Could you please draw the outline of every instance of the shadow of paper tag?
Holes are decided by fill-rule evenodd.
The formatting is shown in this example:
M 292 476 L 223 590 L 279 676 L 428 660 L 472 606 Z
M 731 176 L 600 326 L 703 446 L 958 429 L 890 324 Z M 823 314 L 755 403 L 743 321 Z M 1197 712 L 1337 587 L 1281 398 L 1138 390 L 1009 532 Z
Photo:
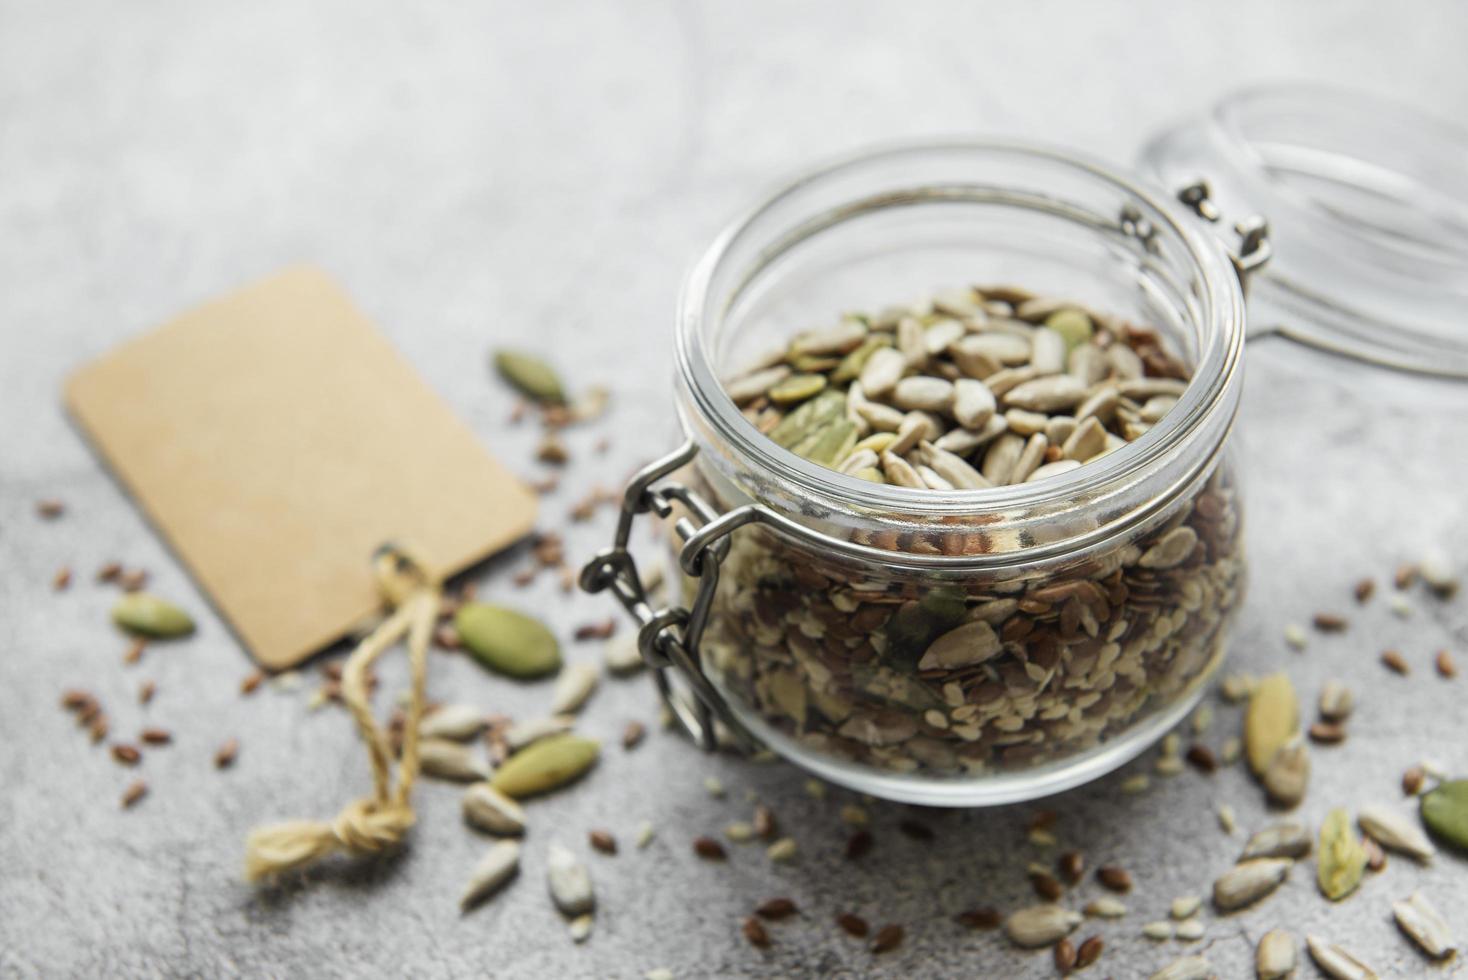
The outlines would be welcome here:
M 274 670 L 291 666 L 345 635 L 380 606 L 369 562 L 374 549 L 388 540 L 408 545 L 436 574 L 449 575 L 480 561 L 530 531 L 537 500 L 483 445 L 327 276 L 313 269 L 299 267 L 194 310 L 81 368 L 65 384 L 65 404 L 103 457 L 194 575 L 259 663 Z

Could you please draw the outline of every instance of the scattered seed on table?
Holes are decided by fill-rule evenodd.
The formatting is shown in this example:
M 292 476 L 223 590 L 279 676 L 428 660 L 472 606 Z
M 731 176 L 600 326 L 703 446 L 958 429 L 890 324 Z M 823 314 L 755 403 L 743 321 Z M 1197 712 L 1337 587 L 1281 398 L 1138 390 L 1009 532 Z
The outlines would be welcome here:
M 616 855 L 618 850 L 615 838 L 610 832 L 600 829 L 593 829 L 588 835 L 591 846 L 600 852 L 610 855 Z
M 1356 602 L 1362 604 L 1366 603 L 1372 596 L 1375 590 L 1375 583 L 1373 579 L 1369 578 L 1363 578 L 1356 583 L 1353 592 Z
M 1284 629 L 1284 637 L 1287 644 L 1297 651 L 1304 650 L 1308 642 L 1307 636 L 1303 628 L 1296 624 L 1290 623 Z
M 787 862 L 794 859 L 798 851 L 798 847 L 795 840 L 790 837 L 785 837 L 769 845 L 766 850 L 767 857 L 774 862 Z
M 1235 813 L 1232 807 L 1226 803 L 1218 804 L 1216 815 L 1221 829 L 1228 834 L 1233 834 L 1237 826 L 1237 822 Z
M 581 641 L 597 639 L 602 640 L 609 639 L 616 631 L 618 620 L 614 617 L 609 617 L 604 620 L 579 626 L 575 630 L 574 637 L 577 641 Z
M 239 749 L 239 741 L 234 738 L 228 738 L 217 750 L 214 757 L 214 764 L 216 768 L 223 769 L 231 766 L 237 757 Z
M 1100 936 L 1093 935 L 1082 942 L 1078 948 L 1075 965 L 1076 969 L 1083 969 L 1092 965 L 1098 960 L 1104 949 L 1104 942 Z
M 1398 650 L 1390 649 L 1383 652 L 1380 658 L 1383 665 L 1397 674 L 1405 676 L 1410 673 L 1410 667 Z
M 742 932 L 747 941 L 752 945 L 758 948 L 768 948 L 770 944 L 770 937 L 763 924 L 754 916 L 750 916 L 743 919 Z
M 101 715 L 101 708 L 99 703 L 95 699 L 91 699 L 80 708 L 77 714 L 77 721 L 79 725 L 86 726 L 90 724 Z
M 851 913 L 843 913 L 836 916 L 836 921 L 840 928 L 849 935 L 856 938 L 865 938 L 869 932 L 869 927 L 866 921 L 861 917 Z
M 1420 766 L 1414 765 L 1405 770 L 1402 776 L 1401 784 L 1404 795 L 1415 796 L 1422 789 L 1426 776 L 1424 769 Z
M 1450 679 L 1456 677 L 1458 672 L 1456 663 L 1449 650 L 1444 648 L 1438 651 L 1434 660 L 1435 668 L 1441 677 Z
M 1141 931 L 1144 937 L 1157 941 L 1165 941 L 1174 937 L 1174 927 L 1171 922 L 1159 920 L 1143 924 Z
M 52 587 L 54 591 L 62 591 L 68 588 L 72 580 L 72 572 L 69 566 L 62 566 L 55 574 L 52 581 Z
M 121 808 L 130 809 L 142 799 L 149 790 L 144 780 L 138 779 L 128 786 L 121 798 Z
M 156 746 L 167 745 L 171 743 L 172 739 L 171 733 L 165 729 L 154 727 L 144 728 L 140 733 L 140 740 L 146 744 Z
M 794 901 L 786 897 L 779 897 L 766 900 L 756 907 L 755 912 L 761 918 L 773 921 L 781 920 L 797 913 L 798 910 Z
M 1384 869 L 1387 863 L 1387 857 L 1383 848 L 1368 835 L 1362 839 L 1362 844 L 1367 856 L 1367 869 L 1373 872 L 1378 872 Z
M 727 856 L 723 846 L 716 840 L 705 836 L 701 836 L 694 839 L 693 844 L 693 850 L 698 856 L 707 860 L 713 860 L 724 861 Z
M 1078 955 L 1074 943 L 1068 938 L 1062 938 L 1053 949 L 1053 959 L 1056 969 L 1063 974 L 1069 973 L 1076 967 Z
M 1345 630 L 1348 624 L 1347 620 L 1339 614 L 1328 612 L 1317 612 L 1312 619 L 1313 627 L 1322 632 L 1340 632 Z
M 76 689 L 68 689 L 63 692 L 60 705 L 67 710 L 78 711 L 94 700 L 92 696 L 86 692 Z
M 1030 817 L 1028 824 L 1028 830 L 1051 830 L 1058 821 L 1060 814 L 1054 809 L 1042 809 L 1034 812 Z
M 1193 918 L 1179 923 L 1173 932 L 1177 939 L 1185 941 L 1195 941 L 1201 939 L 1205 932 L 1204 923 L 1198 919 Z
M 989 906 L 984 906 L 962 912 L 955 916 L 955 921 L 969 928 L 977 930 L 988 930 L 996 928 L 1002 924 L 1003 918 L 1000 912 L 996 908 Z
M 140 637 L 134 638 L 125 652 L 122 659 L 125 664 L 137 664 L 141 659 L 146 647 L 146 641 Z
M 1057 868 L 1065 879 L 1071 884 L 1077 884 L 1083 875 L 1085 866 L 1084 857 L 1080 851 L 1072 850 L 1061 854 L 1057 860 Z
M 265 679 L 264 673 L 258 670 L 244 677 L 240 684 L 240 693 L 245 696 L 251 695 L 258 689 Z
M 99 584 L 105 584 L 115 582 L 120 575 L 123 569 L 120 563 L 115 561 L 109 561 L 102 565 L 97 572 L 95 578 Z
M 1354 695 L 1341 681 L 1332 679 L 1326 681 L 1321 689 L 1318 701 L 1318 710 L 1322 719 L 1332 722 L 1340 722 L 1348 718 L 1354 707 Z
M 1103 887 L 1115 892 L 1122 893 L 1129 892 L 1133 884 L 1131 876 L 1128 871 L 1117 865 L 1105 865 L 1098 868 L 1096 874 L 1097 879 Z
M 148 571 L 141 569 L 132 569 L 123 571 L 119 576 L 118 581 L 125 592 L 139 592 L 146 586 L 149 576 Z
M 62 501 L 55 499 L 44 499 L 37 502 L 36 511 L 41 518 L 48 520 L 53 520 L 62 516 L 65 511 L 65 506 Z
M 1308 730 L 1309 738 L 1318 744 L 1338 744 L 1346 740 L 1347 734 L 1346 728 L 1342 724 L 1331 722 L 1316 722 L 1311 724 Z
M 653 826 L 650 822 L 644 821 L 639 827 L 636 839 L 636 844 L 639 849 L 644 849 L 651 844 L 655 836 L 655 830 Z
M 645 736 L 646 729 L 643 723 L 634 720 L 628 723 L 623 730 L 621 742 L 625 750 L 631 750 L 641 743 Z
M 900 832 L 912 839 L 922 841 L 932 841 L 935 837 L 933 830 L 927 825 L 919 821 L 911 819 L 902 819 L 897 825 Z
M 141 752 L 134 746 L 124 743 L 116 743 L 111 748 L 111 753 L 114 759 L 122 764 L 131 766 L 138 764 L 141 760 Z
M 146 705 L 150 703 L 156 693 L 156 684 L 151 679 L 140 683 L 138 698 L 140 704 Z
M 1395 587 L 1399 590 L 1406 590 L 1416 581 L 1418 574 L 1417 565 L 1410 563 L 1405 563 L 1398 566 L 1394 574 L 1393 580 Z
M 1120 901 L 1110 896 L 1101 896 L 1089 902 L 1084 909 L 1086 915 L 1100 918 L 1113 919 L 1124 917 L 1127 913 L 1127 907 Z
M 1195 743 L 1188 749 L 1185 758 L 1197 770 L 1205 774 L 1213 774 L 1218 767 L 1218 762 L 1212 750 L 1202 743 Z
M 93 744 L 99 743 L 106 739 L 109 732 L 109 722 L 104 714 L 99 714 L 91 723 L 89 731 L 90 739 Z
M 1045 901 L 1054 902 L 1058 901 L 1064 894 L 1064 889 L 1057 879 L 1045 872 L 1029 874 L 1031 885 L 1038 897 Z
M 1286 858 L 1255 858 L 1238 864 L 1215 880 L 1212 891 L 1213 902 L 1219 912 L 1229 912 L 1245 907 L 1273 892 L 1288 876 L 1293 860 Z
M 752 819 L 752 825 L 756 836 L 768 840 L 773 838 L 778 833 L 778 825 L 774 813 L 768 806 L 761 804 L 755 806 Z
M 871 952 L 875 954 L 884 953 L 896 948 L 903 941 L 905 930 L 901 925 L 889 924 L 882 927 L 874 936 L 871 945 Z
M 848 838 L 845 848 L 845 857 L 849 860 L 858 859 L 870 851 L 874 843 L 874 838 L 869 831 L 863 829 L 855 832 Z

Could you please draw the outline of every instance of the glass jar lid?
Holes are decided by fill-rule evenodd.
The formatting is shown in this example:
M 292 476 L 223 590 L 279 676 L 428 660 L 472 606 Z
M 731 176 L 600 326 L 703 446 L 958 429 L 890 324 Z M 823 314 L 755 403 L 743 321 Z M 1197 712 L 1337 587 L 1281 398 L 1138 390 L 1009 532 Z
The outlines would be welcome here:
M 1452 377 L 1468 377 L 1468 131 L 1393 102 L 1347 90 L 1309 85 L 1284 85 L 1245 90 L 1221 100 L 1210 112 L 1158 134 L 1142 151 L 1141 169 L 1174 192 L 1204 180 L 1208 194 L 1194 206 L 1231 223 L 1255 214 L 1268 219 L 1273 256 L 1252 280 L 1250 334 L 1279 333 L 1310 345 L 1390 367 Z

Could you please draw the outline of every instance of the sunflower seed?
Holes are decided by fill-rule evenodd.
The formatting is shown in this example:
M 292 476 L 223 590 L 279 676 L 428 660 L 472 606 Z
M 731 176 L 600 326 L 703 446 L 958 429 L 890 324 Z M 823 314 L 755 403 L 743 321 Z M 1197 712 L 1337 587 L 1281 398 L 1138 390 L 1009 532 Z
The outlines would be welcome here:
M 1307 789 L 1310 770 L 1308 749 L 1303 739 L 1296 735 L 1275 753 L 1263 775 L 1262 782 L 1271 801 L 1281 807 L 1292 808 L 1300 803 Z
M 1174 925 L 1167 921 L 1153 921 L 1143 925 L 1141 931 L 1144 937 L 1157 941 L 1164 941 L 1172 939 L 1174 935 Z
M 1256 971 L 1259 980 L 1281 980 L 1291 974 L 1297 967 L 1297 946 L 1293 934 L 1281 929 L 1274 929 L 1264 934 L 1258 942 L 1255 958 Z
M 1456 950 L 1456 942 L 1447 923 L 1439 913 L 1420 892 L 1415 892 L 1406 899 L 1394 902 L 1391 907 L 1399 928 L 1433 959 L 1444 959 Z
M 570 850 L 556 843 L 548 845 L 546 863 L 548 887 L 553 900 L 562 913 L 568 916 L 575 916 L 591 912 L 595 904 L 593 888 L 587 868 L 577 860 Z
M 1178 923 L 1174 931 L 1175 938 L 1186 941 L 1195 941 L 1202 938 L 1206 930 L 1204 923 L 1195 918 Z
M 1418 565 L 1418 573 L 1426 585 L 1441 598 L 1448 598 L 1455 594 L 1460 583 L 1447 558 L 1443 554 L 1434 553 L 1422 559 Z
M 1120 918 L 1125 916 L 1127 912 L 1126 906 L 1119 900 L 1109 896 L 1102 896 L 1093 900 L 1086 905 L 1084 911 L 1086 915 L 1102 918 Z
M 1353 694 L 1342 682 L 1332 679 L 1326 681 L 1320 692 L 1318 709 L 1322 718 L 1331 722 L 1341 722 L 1348 718 L 1354 706 Z
M 918 444 L 928 465 L 956 488 L 965 489 L 984 489 L 993 485 L 957 454 L 947 452 L 926 441 L 922 441 Z
M 428 776 L 455 781 L 472 781 L 489 779 L 490 770 L 486 762 L 465 745 L 442 738 L 426 738 L 419 741 L 418 748 L 421 771 Z
M 1250 905 L 1274 891 L 1287 877 L 1293 862 L 1287 859 L 1259 858 L 1242 862 L 1215 880 L 1212 893 L 1214 906 L 1221 912 L 1230 912 Z
M 604 663 L 608 671 L 614 675 L 625 676 L 638 672 L 645 666 L 641 656 L 636 633 L 624 633 L 607 642 L 603 652 Z
M 586 663 L 578 663 L 565 666 L 557 678 L 552 698 L 551 712 L 555 715 L 573 714 L 581 708 L 596 688 L 599 678 L 599 674 L 595 667 Z
M 454 704 L 440 707 L 422 719 L 418 725 L 419 734 L 422 738 L 447 739 L 455 741 L 465 741 L 478 735 L 487 725 L 487 719 L 484 713 L 478 709 L 468 705 Z
M 1195 915 L 1201 907 L 1203 899 L 1199 896 L 1193 895 L 1175 898 L 1170 905 L 1169 913 L 1172 918 L 1178 920 L 1187 919 Z
M 570 731 L 576 720 L 570 715 L 561 716 L 549 716 L 511 725 L 504 733 L 504 739 L 507 746 L 512 752 L 520 750 L 542 739 Z
M 462 799 L 462 809 L 465 820 L 480 830 L 499 835 L 517 835 L 524 832 L 526 824 L 524 811 L 515 801 L 494 788 L 487 781 L 472 784 L 466 791 Z
M 501 841 L 492 846 L 472 871 L 460 900 L 461 908 L 466 910 L 481 902 L 505 884 L 519 869 L 520 845 L 513 841 Z
M 1217 975 L 1211 964 L 1206 958 L 1199 956 L 1187 956 L 1174 961 L 1162 969 L 1152 974 L 1149 980 L 1209 980 Z
M 1417 824 L 1389 807 L 1378 805 L 1369 805 L 1361 808 L 1358 814 L 1358 821 L 1362 830 L 1383 847 L 1406 854 L 1420 861 L 1428 861 L 1435 853 L 1435 849 L 1428 837 Z
M 1335 980 L 1377 980 L 1378 976 L 1369 966 L 1342 948 L 1316 936 L 1306 935 L 1306 945 L 1311 957 L 1320 969 Z
M 1293 822 L 1281 822 L 1269 826 L 1253 835 L 1248 841 L 1240 858 L 1241 862 L 1259 858 L 1287 858 L 1295 860 L 1301 859 L 1309 854 L 1312 846 L 1310 835 L 1303 825 Z
M 1022 909 L 1012 914 L 1005 923 L 1005 930 L 1008 937 L 1016 945 L 1029 948 L 1052 945 L 1072 932 L 1084 918 L 1078 913 L 1055 904 L 1043 904 Z
M 585 941 L 591 934 L 594 923 L 594 916 L 590 913 L 585 913 L 574 918 L 568 925 L 568 932 L 573 942 L 580 943 Z
M 1275 756 L 1299 729 L 1298 702 L 1292 685 L 1287 675 L 1279 673 L 1260 679 L 1251 694 L 1244 721 L 1244 749 L 1250 768 L 1258 776 L 1262 776 Z

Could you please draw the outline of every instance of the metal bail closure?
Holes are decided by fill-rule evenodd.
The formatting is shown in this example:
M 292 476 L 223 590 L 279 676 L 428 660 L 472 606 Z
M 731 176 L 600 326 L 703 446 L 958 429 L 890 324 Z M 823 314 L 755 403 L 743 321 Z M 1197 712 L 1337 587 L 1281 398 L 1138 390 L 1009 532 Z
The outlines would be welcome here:
M 1243 294 L 1247 297 L 1251 276 L 1268 263 L 1273 254 L 1266 219 L 1259 215 L 1253 215 L 1235 223 L 1234 228 L 1241 240 L 1238 249 L 1229 251 L 1229 256 L 1238 277 Z M 1212 197 L 1208 181 L 1200 178 L 1178 190 L 1177 197 L 1200 217 L 1212 223 L 1217 223 L 1223 218 Z
M 580 585 L 588 594 L 609 590 L 637 623 L 639 652 L 652 670 L 661 698 L 683 728 L 704 751 L 713 751 L 720 745 L 716 718 L 740 744 L 749 745 L 750 740 L 704 673 L 699 648 L 719 579 L 720 565 L 729 548 L 728 532 L 748 521 L 743 508 L 720 515 L 698 492 L 667 478 L 692 460 L 698 449 L 690 440 L 671 453 L 636 472 L 624 493 L 614 545 L 599 552 L 580 572 Z M 662 518 L 671 517 L 678 503 L 692 516 L 678 517 L 673 526 L 683 545 L 679 562 L 683 573 L 699 583 L 691 609 L 673 604 L 654 610 L 628 545 L 635 517 L 652 511 Z

